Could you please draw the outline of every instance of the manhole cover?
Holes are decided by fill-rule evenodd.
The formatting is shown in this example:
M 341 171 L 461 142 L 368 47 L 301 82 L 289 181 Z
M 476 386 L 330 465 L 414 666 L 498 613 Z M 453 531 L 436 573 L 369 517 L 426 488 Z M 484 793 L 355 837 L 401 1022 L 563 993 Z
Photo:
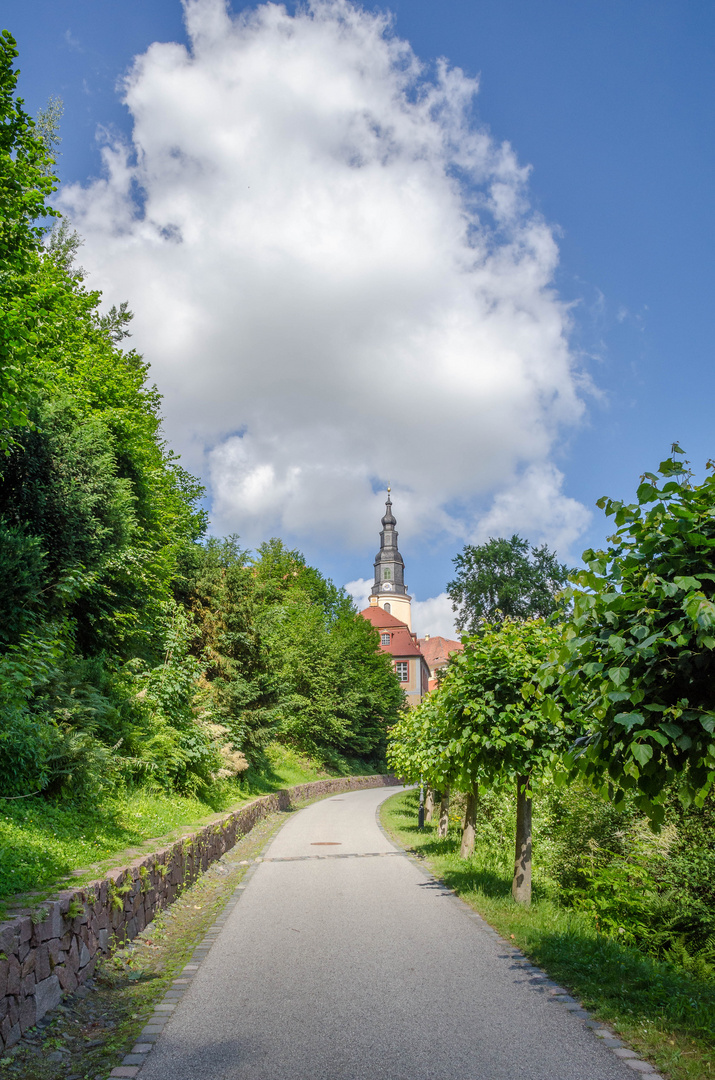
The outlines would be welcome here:
M 310 846 L 341 846 L 341 842 L 312 842 Z

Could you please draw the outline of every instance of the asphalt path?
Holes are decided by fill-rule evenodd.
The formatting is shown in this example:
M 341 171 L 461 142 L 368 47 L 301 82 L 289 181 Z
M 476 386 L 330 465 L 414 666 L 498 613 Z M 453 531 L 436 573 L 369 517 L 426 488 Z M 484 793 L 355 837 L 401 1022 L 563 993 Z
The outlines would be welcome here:
M 273 840 L 141 1070 L 141 1080 L 472 1080 L 632 1080 L 636 1074 L 514 960 L 513 954 L 492 931 L 386 838 L 375 821 L 378 806 L 395 788 L 349 792 L 316 803 L 291 818 Z

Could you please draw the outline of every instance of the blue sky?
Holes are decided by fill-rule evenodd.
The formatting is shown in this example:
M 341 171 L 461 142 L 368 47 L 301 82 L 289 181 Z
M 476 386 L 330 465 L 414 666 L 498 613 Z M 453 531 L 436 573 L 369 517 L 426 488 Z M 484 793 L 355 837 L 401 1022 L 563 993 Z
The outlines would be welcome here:
M 423 602 L 442 593 L 454 555 L 466 538 L 480 538 L 479 521 L 511 523 L 505 507 L 519 499 L 518 475 L 535 466 L 564 474 L 558 496 L 591 510 L 591 520 L 564 502 L 569 526 L 551 534 L 543 510 L 514 520 L 514 526 L 535 541 L 555 542 L 569 559 L 608 535 L 608 524 L 593 504 L 600 495 L 631 497 L 640 473 L 655 466 L 677 438 L 699 473 L 713 452 L 712 413 L 715 385 L 711 355 L 715 328 L 713 296 L 714 216 L 715 7 L 700 2 L 529 0 L 393 0 L 394 32 L 427 64 L 441 57 L 480 83 L 472 114 L 475 130 L 488 130 L 494 147 L 507 139 L 520 166 L 528 165 L 528 221 L 543 220 L 558 247 L 559 263 L 540 290 L 544 326 L 554 317 L 545 297 L 555 289 L 583 410 L 548 418 L 549 449 L 506 447 L 492 486 L 458 471 L 451 488 L 446 480 L 470 454 L 468 441 L 451 442 L 449 424 L 433 424 L 414 398 L 412 429 L 403 418 L 400 440 L 414 438 L 415 472 L 387 447 L 384 471 L 365 467 L 372 489 L 391 479 L 409 586 Z M 56 93 L 65 101 L 60 179 L 76 194 L 65 206 L 90 234 L 82 261 L 104 287 L 123 288 L 137 316 L 139 342 L 152 363 L 152 331 L 139 316 L 145 299 L 124 288 L 137 269 L 127 266 L 115 278 L 98 253 L 108 222 L 95 227 L 100 199 L 89 181 L 102 175 L 97 128 L 109 129 L 111 140 L 131 133 L 132 118 L 117 89 L 118 79 L 155 42 L 188 42 L 179 0 L 54 2 L 5 0 L 2 22 L 19 40 L 22 93 L 31 112 Z M 324 480 L 325 506 L 309 487 L 300 495 L 287 463 L 269 460 L 269 437 L 257 444 L 249 463 L 241 457 L 247 420 L 237 408 L 235 428 L 224 418 L 214 432 L 202 427 L 203 459 L 195 444 L 179 445 L 188 463 L 214 483 L 220 522 L 255 540 L 263 528 L 284 535 L 340 583 L 369 576 L 377 538 L 377 520 L 362 527 L 345 518 L 342 532 L 330 530 L 341 493 L 335 477 Z M 225 493 L 232 469 L 250 468 L 256 484 L 262 469 L 276 468 L 277 486 L 296 509 L 291 518 L 273 504 L 242 528 L 242 505 Z M 393 389 L 376 397 L 372 412 L 385 410 L 365 446 L 392 426 L 401 402 Z M 429 528 L 429 512 L 420 501 L 420 474 L 425 476 L 425 499 L 437 500 L 440 470 L 446 481 L 439 528 Z M 167 429 L 174 443 L 187 426 L 177 391 L 167 397 Z M 133 118 L 152 103 L 158 68 L 136 84 Z M 323 432 L 325 452 L 349 463 L 364 444 L 339 445 Z M 354 476 L 344 490 L 363 520 L 378 505 L 363 501 Z M 293 433 L 292 458 L 299 465 L 306 432 Z M 503 487 L 514 496 L 495 517 L 494 503 Z M 490 244 L 508 243 L 498 222 L 490 234 Z M 352 384 L 329 391 L 349 399 Z M 158 138 L 158 126 L 147 125 L 147 139 Z M 353 422 L 367 430 L 365 415 L 356 413 Z M 436 403 L 434 421 L 450 402 Z M 233 13 L 256 6 L 233 3 Z M 328 390 L 321 414 L 332 408 Z M 284 421 L 276 414 L 276 441 Z M 156 372 L 170 371 L 158 358 Z M 274 40 L 264 27 L 263 44 Z M 214 453 L 211 473 L 205 453 Z M 317 509 L 311 526 L 311 497 Z M 557 346 L 544 343 L 545 356 Z

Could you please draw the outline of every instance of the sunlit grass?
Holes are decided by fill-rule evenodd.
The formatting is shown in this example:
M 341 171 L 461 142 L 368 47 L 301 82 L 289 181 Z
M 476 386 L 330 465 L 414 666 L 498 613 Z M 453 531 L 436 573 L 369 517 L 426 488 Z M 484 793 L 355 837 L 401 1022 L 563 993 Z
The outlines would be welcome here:
M 709 1080 L 715 1073 L 715 984 L 698 979 L 682 969 L 598 934 L 589 919 L 559 904 L 551 882 L 540 883 L 536 867 L 534 901 L 528 909 L 517 905 L 511 898 L 511 851 L 508 845 L 493 847 L 477 845 L 474 856 L 468 860 L 459 859 L 459 832 L 453 827 L 447 840 L 438 841 L 434 827 L 417 828 L 417 793 L 408 790 L 390 798 L 382 805 L 382 822 L 400 843 L 424 856 L 432 872 L 470 904 L 500 933 L 517 946 L 561 985 L 569 989 L 600 1019 L 610 1023 L 627 1042 L 675 1080 Z
M 218 813 L 236 807 L 259 795 L 332 775 L 295 751 L 279 744 L 270 744 L 256 767 L 249 771 L 240 784 L 224 784 L 200 797 L 182 796 L 144 787 L 128 790 L 104 799 L 99 805 L 51 802 L 39 797 L 27 799 L 0 801 L 0 916 L 9 897 L 30 892 L 46 895 L 48 891 L 95 878 L 120 859 L 128 849 L 150 850 L 154 845 L 146 843 L 154 839 L 170 840 L 174 835 L 210 821 Z M 82 876 L 75 876 L 72 871 L 87 870 Z

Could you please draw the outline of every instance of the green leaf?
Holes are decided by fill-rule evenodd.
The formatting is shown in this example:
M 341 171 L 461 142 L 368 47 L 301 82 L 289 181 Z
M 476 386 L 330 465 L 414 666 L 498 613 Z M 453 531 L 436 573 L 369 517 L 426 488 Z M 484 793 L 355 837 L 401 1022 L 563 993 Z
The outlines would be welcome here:
M 627 680 L 630 674 L 629 668 L 623 667 L 613 667 L 608 670 L 608 676 L 613 683 L 617 686 L 623 685 Z
M 644 766 L 653 757 L 653 751 L 652 747 L 645 743 L 632 743 L 630 746 L 630 751 L 633 757 L 638 761 L 641 766 Z

